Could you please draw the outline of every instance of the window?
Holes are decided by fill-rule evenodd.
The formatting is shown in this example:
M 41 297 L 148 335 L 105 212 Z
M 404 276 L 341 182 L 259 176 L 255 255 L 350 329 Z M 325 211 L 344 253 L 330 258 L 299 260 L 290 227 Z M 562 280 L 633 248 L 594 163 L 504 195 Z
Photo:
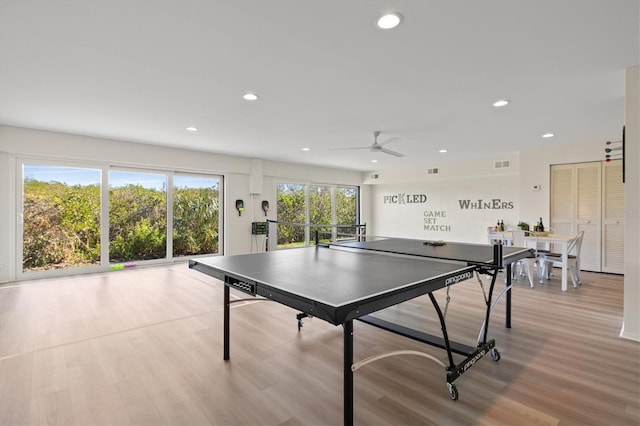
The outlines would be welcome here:
M 308 189 L 309 201 L 309 225 L 317 225 L 310 228 L 310 239 L 315 241 L 315 233 L 318 232 L 318 238 L 322 241 L 329 241 L 333 235 L 333 230 L 331 226 L 323 227 L 318 225 L 327 225 L 334 224 L 332 212 L 332 188 L 328 186 L 309 185 Z
M 359 220 L 358 199 L 358 188 L 354 187 L 336 187 L 335 192 L 335 202 L 336 216 L 335 223 L 339 225 L 353 225 L 358 224 Z M 355 227 L 341 226 L 336 229 L 337 234 L 335 239 L 351 238 L 358 233 Z
M 354 225 L 358 223 L 359 213 L 358 209 L 359 201 L 359 191 L 358 187 L 321 185 L 309 185 L 289 183 L 278 183 L 277 188 L 277 219 L 278 223 L 277 232 L 278 248 L 308 245 L 315 237 L 316 229 L 321 240 L 345 238 L 352 238 L 356 233 L 355 227 L 347 225 Z M 324 227 L 320 225 L 329 225 Z
M 101 170 L 71 167 L 30 164 L 22 164 L 22 271 L 27 272 L 86 267 L 100 264 L 101 208 Z
M 277 227 L 277 242 L 278 248 L 304 245 L 308 238 L 305 232 L 306 228 L 295 224 L 306 223 L 306 189 L 305 185 L 299 184 L 282 183 L 277 185 L 277 221 L 280 222 Z
M 219 218 L 220 186 L 220 179 L 216 177 L 202 176 L 176 175 L 173 180 L 173 257 L 207 254 L 218 254 L 219 248 L 220 222 Z

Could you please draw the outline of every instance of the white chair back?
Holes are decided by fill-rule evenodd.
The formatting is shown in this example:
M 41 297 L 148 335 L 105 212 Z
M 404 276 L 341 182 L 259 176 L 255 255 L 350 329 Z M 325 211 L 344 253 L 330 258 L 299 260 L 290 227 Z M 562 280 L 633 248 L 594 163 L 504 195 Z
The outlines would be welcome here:
M 529 231 L 518 229 L 512 230 L 513 246 L 532 249 L 532 254 L 526 258 L 521 259 L 518 263 L 519 263 L 521 270 L 525 272 L 532 288 L 534 287 L 534 282 L 531 268 L 536 268 L 538 272 L 538 279 L 542 284 L 544 273 L 544 265 L 540 263 L 540 258 L 538 252 L 538 243 L 537 236 L 533 233 Z M 532 246 L 531 242 L 527 242 L 527 237 L 531 236 L 535 238 L 533 246 Z
M 511 231 L 513 236 L 513 245 L 517 247 L 526 247 L 525 238 L 525 231 L 518 229 L 517 230 L 513 230 Z
M 568 249 L 568 253 L 569 255 L 573 255 L 577 257 L 581 256 L 580 255 L 581 248 L 584 235 L 584 231 L 580 231 L 576 236 L 569 244 Z
M 490 230 L 493 228 L 489 226 L 488 237 L 489 235 L 490 244 L 498 244 L 509 245 L 512 238 L 511 231 L 500 231 Z

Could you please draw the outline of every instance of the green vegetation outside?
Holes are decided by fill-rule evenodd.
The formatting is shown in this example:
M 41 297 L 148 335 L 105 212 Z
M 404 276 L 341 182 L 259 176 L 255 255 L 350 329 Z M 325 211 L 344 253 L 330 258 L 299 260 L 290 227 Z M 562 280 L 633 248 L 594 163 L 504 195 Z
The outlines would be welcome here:
M 24 179 L 23 219 L 23 270 L 28 271 L 69 268 L 100 264 L 100 185 L 76 185 L 72 186 L 57 182 L 43 182 L 31 179 Z M 167 227 L 166 191 L 128 185 L 109 189 L 109 262 L 114 263 L 165 258 Z M 174 188 L 173 257 L 217 253 L 219 246 L 219 190 L 208 188 Z

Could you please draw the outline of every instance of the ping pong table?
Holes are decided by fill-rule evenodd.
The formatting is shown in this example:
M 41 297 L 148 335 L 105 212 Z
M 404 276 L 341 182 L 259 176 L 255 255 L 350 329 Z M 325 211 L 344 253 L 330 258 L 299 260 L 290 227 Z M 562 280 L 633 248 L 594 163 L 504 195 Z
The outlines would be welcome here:
M 480 359 L 489 353 L 496 362 L 500 357 L 493 339 L 487 339 L 493 292 L 499 270 L 530 254 L 529 249 L 508 246 L 437 242 L 399 238 L 366 237 L 359 241 L 345 241 L 302 248 L 238 255 L 197 258 L 189 260 L 189 267 L 218 279 L 224 284 L 224 347 L 223 360 L 230 360 L 230 288 L 255 296 L 275 301 L 299 311 L 298 319 L 305 316 L 316 317 L 335 325 L 343 325 L 343 372 L 344 424 L 353 424 L 353 372 L 365 364 L 390 355 L 401 355 L 407 351 L 385 354 L 355 363 L 353 359 L 353 321 L 358 320 L 421 342 L 446 349 L 449 364 L 446 368 L 446 383 L 450 397 L 456 401 L 459 394 L 454 382 Z M 486 312 L 476 346 L 468 346 L 449 340 L 444 314 L 432 292 L 472 279 L 475 275 L 480 281 L 480 275 L 490 276 L 489 291 L 483 291 Z M 442 337 L 427 334 L 380 319 L 369 314 L 423 295 L 428 296 L 440 321 Z M 465 358 L 459 363 L 454 362 L 453 353 L 461 354 Z

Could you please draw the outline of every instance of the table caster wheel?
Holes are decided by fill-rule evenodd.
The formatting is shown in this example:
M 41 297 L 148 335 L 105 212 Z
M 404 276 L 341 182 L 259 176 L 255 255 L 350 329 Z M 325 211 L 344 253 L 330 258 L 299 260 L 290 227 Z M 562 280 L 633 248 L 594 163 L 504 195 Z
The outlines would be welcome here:
M 492 348 L 490 352 L 491 356 L 491 358 L 495 361 L 499 361 L 501 357 L 501 356 L 498 350 L 494 348 Z
M 454 401 L 458 399 L 459 395 L 457 388 L 454 384 L 447 383 L 448 391 L 449 394 L 452 400 L 454 400 Z

